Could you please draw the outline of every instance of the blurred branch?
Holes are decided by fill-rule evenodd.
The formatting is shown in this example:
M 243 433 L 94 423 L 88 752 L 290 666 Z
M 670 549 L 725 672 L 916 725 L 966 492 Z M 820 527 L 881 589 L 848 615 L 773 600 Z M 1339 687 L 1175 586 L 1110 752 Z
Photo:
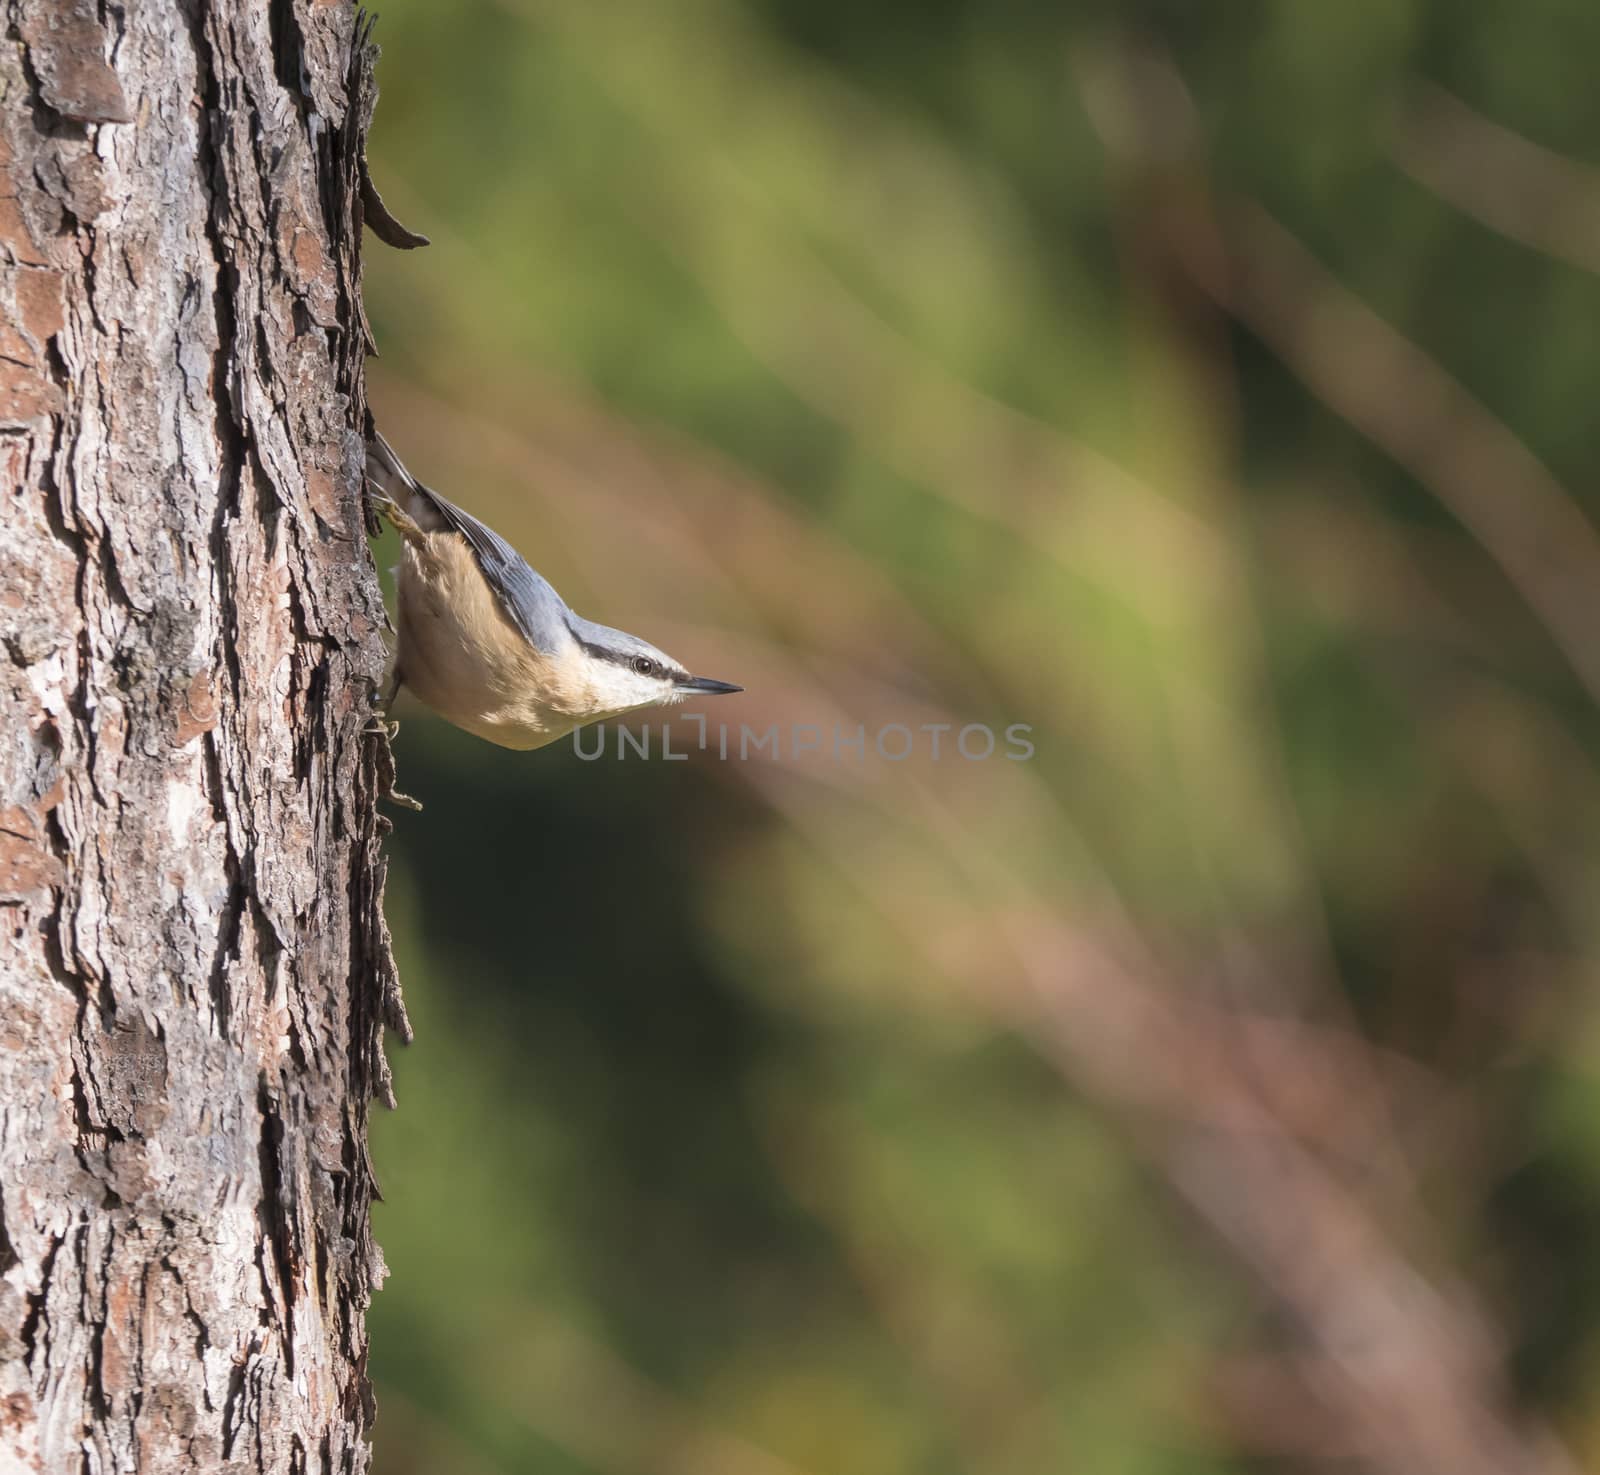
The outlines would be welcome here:
M 1250 327 L 1319 398 L 1412 473 L 1479 541 L 1541 619 L 1590 695 L 1600 704 L 1600 560 L 1600 537 L 1568 492 L 1515 434 L 1438 363 L 1346 289 L 1282 226 L 1254 202 L 1238 202 L 1222 208 L 1220 225 L 1225 257 L 1209 249 L 1184 252 L 1195 281 L 1228 312 Z
M 1551 151 L 1483 116 L 1451 93 L 1431 82 L 1417 81 L 1403 99 L 1384 137 L 1391 160 L 1414 180 L 1487 227 L 1521 244 L 1588 271 L 1600 274 L 1600 171 Z
M 1158 1095 L 1168 1103 L 1165 1120 L 1135 1125 L 1135 1134 L 1175 1187 L 1240 1256 L 1317 1352 L 1313 1381 L 1324 1409 L 1362 1444 L 1369 1461 L 1398 1475 L 1555 1469 L 1532 1457 L 1494 1411 L 1498 1348 L 1482 1319 L 1463 1298 L 1437 1289 L 1389 1237 L 1377 1210 L 1283 1123 L 1269 1101 L 1295 1091 L 1293 1057 L 1265 1058 L 1242 1038 L 1221 1034 L 1197 1057 L 1193 1035 L 1156 985 L 1140 979 L 1086 935 L 1046 928 L 1023 940 L 1032 997 L 1019 1000 L 1018 1024 L 1076 1079 L 1125 1111 Z M 1287 1066 L 1292 1078 L 1274 1080 Z
M 1551 1441 L 1516 1427 L 1505 1410 L 1504 1348 L 1466 1289 L 1427 1274 L 1414 1256 L 1428 1237 L 1424 1216 L 1364 1181 L 1362 1123 L 1378 1105 L 1355 1090 L 1340 1091 L 1315 1131 L 1316 1148 L 1285 1117 L 1284 1107 L 1304 1098 L 1307 1077 L 1340 1072 L 1339 1056 L 1319 1051 L 1320 1032 L 1297 1027 L 1262 1024 L 1184 1005 L 1177 973 L 1153 961 L 1148 945 L 1035 914 L 954 911 L 945 897 L 935 910 L 918 902 L 897 874 L 872 866 L 838 834 L 813 796 L 802 802 L 792 776 L 764 775 L 768 795 L 894 927 L 910 954 L 935 974 L 954 976 L 1056 1064 L 1066 1078 L 1116 1119 L 1145 1156 L 1224 1241 L 1273 1304 L 1298 1328 L 1307 1348 L 1303 1370 L 1331 1431 L 1358 1443 L 1372 1468 L 1397 1475 L 1554 1475 L 1572 1468 Z M 946 844 L 949 855 L 982 851 L 981 839 L 968 835 L 966 845 Z M 1374 1075 L 1369 1062 L 1359 1068 L 1363 1083 Z
M 1208 562 L 1219 544 L 1211 525 L 1117 461 L 1059 426 L 1007 404 L 949 368 L 868 304 L 750 178 L 726 140 L 708 132 L 672 154 L 614 203 L 693 277 L 741 343 L 801 401 L 854 436 L 865 451 L 971 517 L 1008 529 L 1063 566 L 1099 573 L 1109 586 L 1118 583 L 1128 536 L 1136 537 L 1151 568 Z M 939 180 L 938 193 L 982 217 L 993 182 L 973 180 L 970 164 L 918 135 L 915 166 L 904 157 L 906 130 L 885 114 L 880 100 L 851 91 L 832 74 L 792 117 L 885 179 L 910 171 Z M 496 0 L 505 11 L 566 30 L 606 25 L 607 9 L 560 0 Z M 646 125 L 653 141 L 664 123 L 644 89 L 626 87 L 610 69 L 593 75 L 623 114 Z M 779 96 L 788 80 L 764 65 L 758 49 L 738 53 L 768 95 Z M 717 9 L 717 50 L 741 46 L 737 6 Z
M 1505 1348 L 1467 1286 L 1424 1268 L 1425 1218 L 1414 1198 L 1385 1204 L 1288 1111 L 1304 1070 L 1292 1053 L 1264 1053 L 1247 1039 L 1244 1019 L 1219 1016 L 1220 1033 L 1199 1053 L 1192 1024 L 1168 1002 L 1177 990 L 1084 933 L 1040 920 L 1016 939 L 1031 990 L 1017 1021 L 1074 1079 L 1125 1113 L 1154 1095 L 1171 1104 L 1163 1121 L 1129 1123 L 1171 1183 L 1221 1235 L 1301 1333 L 1308 1354 L 1291 1365 L 1338 1438 L 1350 1441 L 1372 1467 L 1398 1475 L 1566 1471 L 1571 1461 L 1546 1433 L 1521 1427 L 1511 1414 Z M 1181 271 L 1228 314 L 1249 326 L 1322 400 L 1405 466 L 1478 538 L 1544 623 L 1595 700 L 1600 700 L 1600 661 L 1591 636 L 1600 619 L 1600 539 L 1562 487 L 1517 438 L 1436 363 L 1337 283 L 1286 230 L 1252 202 L 1215 204 L 1205 189 L 1203 145 L 1197 131 L 1179 152 L 1168 129 L 1131 125 L 1107 136 L 1134 197 L 1142 200 L 1168 258 L 1154 269 Z M 1108 93 L 1118 115 L 1138 119 L 1150 94 L 1161 117 L 1170 117 L 1183 80 L 1158 45 L 1134 44 L 1087 58 L 1103 114 Z M 1338 1134 L 1349 1112 L 1333 1108 L 1328 1130 Z

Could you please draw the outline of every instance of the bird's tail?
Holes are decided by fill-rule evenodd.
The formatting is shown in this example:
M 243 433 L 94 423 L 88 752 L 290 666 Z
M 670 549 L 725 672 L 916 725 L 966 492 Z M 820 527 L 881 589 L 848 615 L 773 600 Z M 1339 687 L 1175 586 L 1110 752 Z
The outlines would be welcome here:
M 374 493 L 374 502 L 402 534 L 419 534 L 443 526 L 430 493 L 409 471 L 382 434 L 375 430 L 367 443 L 366 478 Z
M 378 493 L 391 503 L 404 508 L 418 484 L 381 433 L 374 431 L 367 444 L 366 475 Z

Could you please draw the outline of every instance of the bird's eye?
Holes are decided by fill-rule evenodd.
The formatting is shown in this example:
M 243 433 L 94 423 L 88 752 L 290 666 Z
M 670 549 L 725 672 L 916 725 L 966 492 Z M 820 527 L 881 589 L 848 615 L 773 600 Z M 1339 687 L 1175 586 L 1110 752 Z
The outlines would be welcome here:
M 636 658 L 633 663 L 634 670 L 642 676 L 650 676 L 656 673 L 656 663 L 649 658 L 641 656 Z

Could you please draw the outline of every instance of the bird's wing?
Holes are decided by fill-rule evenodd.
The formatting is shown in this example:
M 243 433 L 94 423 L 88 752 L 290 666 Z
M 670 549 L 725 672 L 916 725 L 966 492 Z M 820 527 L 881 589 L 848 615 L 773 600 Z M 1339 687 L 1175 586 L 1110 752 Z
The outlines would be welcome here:
M 553 655 L 572 638 L 568 625 L 570 611 L 552 586 L 492 529 L 414 478 L 381 434 L 374 432 L 368 447 L 367 474 L 387 497 L 398 501 L 398 494 L 422 496 L 449 528 L 463 535 L 505 612 L 528 642 L 543 654 Z M 428 528 L 428 521 L 413 504 L 412 513 Z
M 419 482 L 414 487 L 433 504 L 450 528 L 464 536 L 487 580 L 506 613 L 527 641 L 543 654 L 554 655 L 571 639 L 567 624 L 568 609 L 558 593 L 506 541 L 485 524 Z

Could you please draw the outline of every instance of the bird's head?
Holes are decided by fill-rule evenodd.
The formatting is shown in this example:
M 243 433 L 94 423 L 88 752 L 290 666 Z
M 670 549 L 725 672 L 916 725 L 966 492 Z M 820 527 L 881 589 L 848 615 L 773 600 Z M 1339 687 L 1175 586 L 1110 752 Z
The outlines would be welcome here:
M 569 623 L 576 645 L 584 683 L 593 709 L 587 720 L 617 716 L 646 707 L 677 704 L 696 696 L 729 694 L 743 691 L 741 686 L 711 678 L 692 675 L 681 663 L 638 637 L 573 616 Z

